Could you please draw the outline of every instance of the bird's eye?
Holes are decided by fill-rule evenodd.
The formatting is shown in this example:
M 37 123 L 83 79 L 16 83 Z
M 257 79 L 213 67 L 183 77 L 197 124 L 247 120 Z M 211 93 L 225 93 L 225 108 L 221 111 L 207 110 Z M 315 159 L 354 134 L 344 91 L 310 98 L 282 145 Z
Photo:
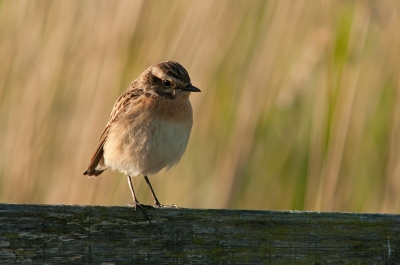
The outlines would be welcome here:
M 165 87 L 169 87 L 172 86 L 172 82 L 166 79 L 162 80 L 162 82 Z

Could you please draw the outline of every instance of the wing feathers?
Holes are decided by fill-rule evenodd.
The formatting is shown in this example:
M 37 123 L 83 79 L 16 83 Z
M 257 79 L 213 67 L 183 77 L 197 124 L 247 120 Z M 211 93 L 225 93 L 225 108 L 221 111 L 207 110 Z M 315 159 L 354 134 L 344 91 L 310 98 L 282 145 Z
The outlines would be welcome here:
M 101 136 L 95 152 L 92 157 L 87 170 L 82 174 L 85 175 L 92 176 L 96 176 L 100 175 L 103 171 L 107 169 L 106 165 L 104 164 L 104 160 L 103 155 L 104 151 L 103 148 L 108 136 L 108 132 L 112 123 L 116 121 L 121 113 L 125 112 L 126 109 L 129 104 L 132 103 L 132 100 L 138 98 L 139 96 L 144 94 L 143 90 L 137 89 L 132 89 L 134 90 L 129 90 L 125 92 L 119 97 L 115 103 L 108 122 Z

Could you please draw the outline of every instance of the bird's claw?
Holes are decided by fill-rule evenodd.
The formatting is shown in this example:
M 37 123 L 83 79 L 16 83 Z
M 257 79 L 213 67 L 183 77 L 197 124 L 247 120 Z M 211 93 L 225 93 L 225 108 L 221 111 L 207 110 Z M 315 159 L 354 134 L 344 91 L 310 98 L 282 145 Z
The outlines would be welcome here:
M 153 207 L 149 205 L 143 205 L 141 204 L 137 201 L 132 204 L 133 203 L 128 203 L 127 206 L 129 207 L 133 207 L 135 210 L 136 212 L 137 208 L 139 208 L 145 217 L 149 222 L 151 224 L 150 218 L 149 217 L 147 213 L 144 208 L 145 207 Z

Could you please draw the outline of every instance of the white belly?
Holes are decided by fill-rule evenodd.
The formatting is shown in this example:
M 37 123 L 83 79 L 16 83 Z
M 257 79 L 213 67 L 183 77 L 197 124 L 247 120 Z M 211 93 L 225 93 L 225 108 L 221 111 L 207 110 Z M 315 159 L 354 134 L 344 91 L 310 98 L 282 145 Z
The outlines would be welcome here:
M 169 168 L 178 163 L 186 148 L 190 134 L 192 123 L 191 119 L 186 122 L 179 122 L 160 120 L 155 120 L 148 122 L 144 121 L 140 124 L 127 126 L 131 128 L 122 128 L 122 126 L 115 126 L 115 128 L 111 128 L 106 142 L 104 146 L 104 157 L 106 166 L 111 168 L 133 176 L 141 174 L 146 175 L 154 174 L 165 168 Z

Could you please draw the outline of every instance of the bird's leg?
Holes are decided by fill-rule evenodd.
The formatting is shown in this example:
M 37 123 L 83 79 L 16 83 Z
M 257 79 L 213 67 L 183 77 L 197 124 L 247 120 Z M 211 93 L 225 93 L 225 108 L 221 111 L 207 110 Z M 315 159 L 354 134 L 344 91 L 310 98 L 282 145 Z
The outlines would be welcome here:
M 155 193 L 153 189 L 147 176 L 148 175 L 144 175 L 144 178 L 150 189 L 152 194 L 152 196 L 154 200 L 154 207 L 163 207 L 163 205 L 161 205 L 157 198 Z
M 151 223 L 147 213 L 146 212 L 144 208 L 139 202 L 136 197 L 133 187 L 130 174 L 125 175 L 127 176 L 128 183 L 132 194 L 133 200 L 133 206 L 135 209 L 136 210 L 138 206 L 139 208 L 142 212 L 147 220 Z

